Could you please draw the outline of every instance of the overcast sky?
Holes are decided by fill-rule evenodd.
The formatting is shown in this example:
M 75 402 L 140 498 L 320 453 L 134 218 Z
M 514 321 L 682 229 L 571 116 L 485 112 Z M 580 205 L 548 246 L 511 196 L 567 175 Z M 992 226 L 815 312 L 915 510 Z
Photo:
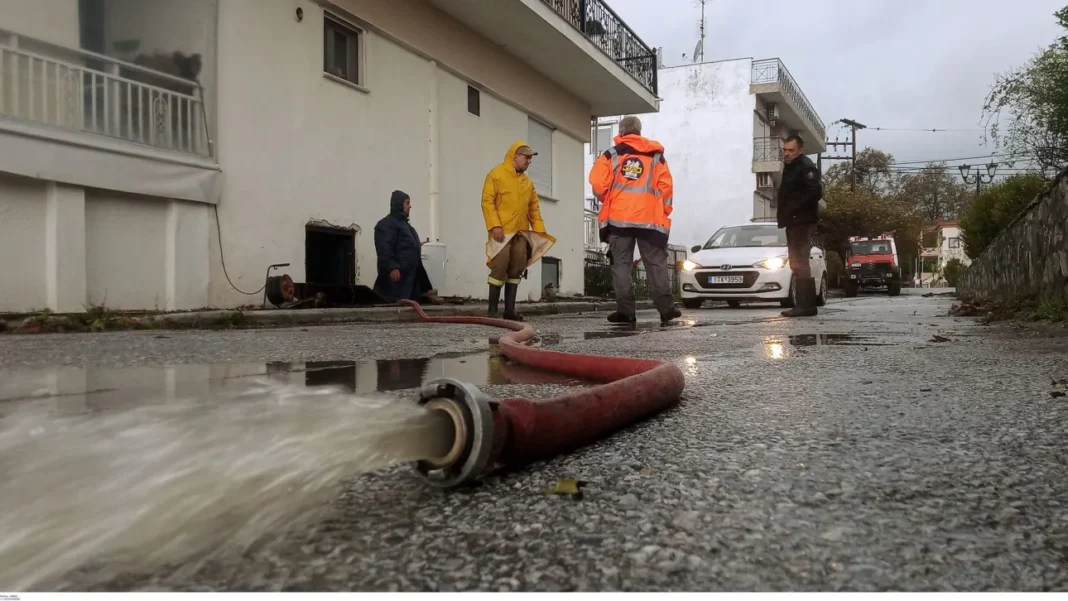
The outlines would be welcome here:
M 830 126 L 831 122 L 848 117 L 871 127 L 965 129 L 978 131 L 930 132 L 865 130 L 858 134 L 858 149 L 869 145 L 892 153 L 896 161 L 965 157 L 988 154 L 992 148 L 983 146 L 980 123 L 983 101 L 997 73 L 1019 66 L 1062 33 L 1053 16 L 1068 0 L 737 0 L 711 0 L 706 7 L 705 61 L 745 57 L 782 59 L 828 128 L 828 138 L 847 137 L 841 125 Z M 687 62 L 699 38 L 700 6 L 698 0 L 606 0 L 648 45 L 663 47 L 664 64 L 671 66 Z

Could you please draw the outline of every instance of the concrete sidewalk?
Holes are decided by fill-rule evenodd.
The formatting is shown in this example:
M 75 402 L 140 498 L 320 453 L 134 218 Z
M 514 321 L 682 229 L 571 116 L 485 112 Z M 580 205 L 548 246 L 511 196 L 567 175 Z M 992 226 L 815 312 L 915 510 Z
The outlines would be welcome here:
M 243 311 L 243 320 L 247 325 L 277 327 L 363 322 L 412 322 L 421 320 L 412 308 L 404 306 L 387 306 L 364 308 L 292 309 L 271 309 Z M 554 303 L 539 303 L 517 304 L 517 311 L 522 315 L 542 315 L 612 311 L 616 306 L 614 301 L 591 302 L 587 301 L 566 301 Z M 195 327 L 199 323 L 209 323 L 232 316 L 235 311 L 221 310 L 170 314 L 155 316 L 164 326 Z M 485 316 L 488 310 L 488 304 L 470 304 L 466 305 L 422 305 L 424 312 L 431 316 Z M 652 301 L 638 301 L 638 309 L 652 308 Z
M 202 329 L 309 326 L 347 323 L 416 322 L 420 318 L 412 308 L 404 306 L 382 306 L 362 308 L 216 310 L 197 311 L 151 315 L 125 315 L 119 312 L 99 316 L 85 315 L 47 315 L 20 317 L 6 321 L 0 315 L 0 332 L 33 333 L 37 331 L 31 325 L 34 320 L 57 320 L 63 331 L 98 331 L 132 329 Z M 597 301 L 584 300 L 578 301 L 519 303 L 516 310 L 522 315 L 532 316 L 614 311 L 616 306 L 614 301 L 603 300 Z M 459 305 L 425 305 L 422 310 L 431 316 L 485 316 L 488 310 L 486 303 Z M 652 301 L 637 301 L 638 310 L 654 308 Z M 43 332 L 57 331 L 52 328 L 38 328 Z

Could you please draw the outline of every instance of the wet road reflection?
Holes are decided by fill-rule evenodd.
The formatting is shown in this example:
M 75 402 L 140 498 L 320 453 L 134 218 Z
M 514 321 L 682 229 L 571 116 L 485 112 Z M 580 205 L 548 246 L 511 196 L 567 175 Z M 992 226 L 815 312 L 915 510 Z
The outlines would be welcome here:
M 873 335 L 829 333 L 831 334 L 810 334 L 792 335 L 785 337 L 766 337 L 762 344 L 762 350 L 765 357 L 771 360 L 780 360 L 790 358 L 792 348 L 798 353 L 803 353 L 810 347 L 835 346 L 856 346 L 865 347 L 889 346 L 897 343 L 885 340 Z
M 543 384 L 580 385 L 585 384 L 574 379 L 521 366 L 500 355 L 495 348 L 485 352 L 431 357 L 350 361 L 240 363 L 200 365 L 172 365 L 161 367 L 102 368 L 98 367 L 60 367 L 48 369 L 0 371 L 0 414 L 6 404 L 50 402 L 63 411 L 92 411 L 168 402 L 184 398 L 209 397 L 212 392 L 250 387 L 257 377 L 310 388 L 334 387 L 357 394 L 403 391 L 420 387 L 425 382 L 442 377 L 452 377 L 478 385 Z

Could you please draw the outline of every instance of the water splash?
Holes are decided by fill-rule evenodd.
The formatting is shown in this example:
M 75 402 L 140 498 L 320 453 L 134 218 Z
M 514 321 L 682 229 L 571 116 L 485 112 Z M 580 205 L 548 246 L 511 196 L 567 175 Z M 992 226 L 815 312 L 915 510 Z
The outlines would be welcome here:
M 0 419 L 0 533 L 0 590 L 24 591 L 60 588 L 71 571 L 92 563 L 94 578 L 109 578 L 125 572 L 142 572 L 187 559 L 195 553 L 223 547 L 240 550 L 327 510 L 345 478 L 394 464 L 445 454 L 454 431 L 447 417 L 395 399 L 361 399 L 334 389 L 306 389 L 265 381 L 239 391 L 220 391 L 206 398 L 139 407 L 127 411 L 55 416 L 41 403 L 22 403 Z

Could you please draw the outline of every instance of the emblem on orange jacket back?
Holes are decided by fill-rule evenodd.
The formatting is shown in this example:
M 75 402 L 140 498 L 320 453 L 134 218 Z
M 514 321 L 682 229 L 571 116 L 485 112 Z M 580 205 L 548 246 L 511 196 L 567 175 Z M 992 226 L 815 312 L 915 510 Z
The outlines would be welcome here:
M 628 180 L 636 180 L 640 178 L 644 172 L 644 168 L 640 160 L 636 158 L 631 157 L 624 160 L 621 167 L 621 173 L 624 178 Z

